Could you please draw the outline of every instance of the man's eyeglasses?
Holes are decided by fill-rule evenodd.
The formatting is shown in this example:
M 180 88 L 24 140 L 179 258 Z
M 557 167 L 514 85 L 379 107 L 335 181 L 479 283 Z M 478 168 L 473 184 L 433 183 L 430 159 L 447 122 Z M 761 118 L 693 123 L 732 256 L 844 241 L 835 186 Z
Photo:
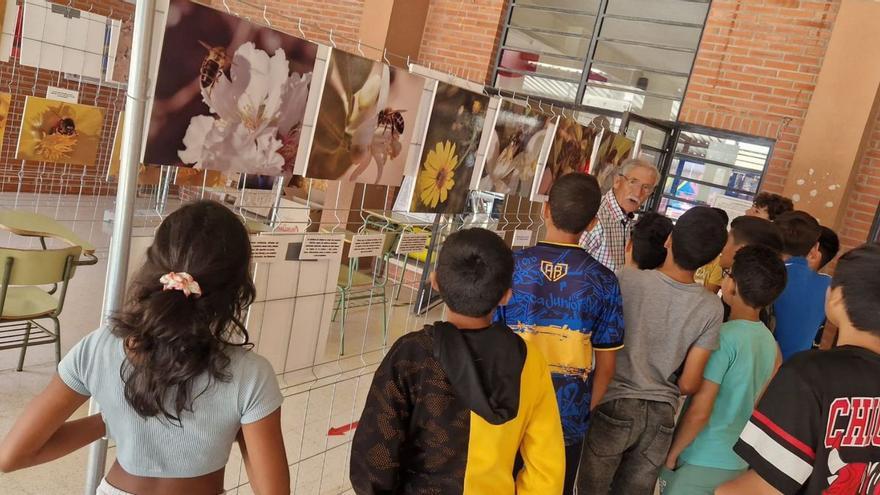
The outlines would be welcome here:
M 730 278 L 732 273 L 731 269 L 725 268 L 723 269 L 722 270 L 722 274 L 723 278 Z
M 656 186 L 654 184 L 644 183 L 638 179 L 629 177 L 623 174 L 619 174 L 619 176 L 625 179 L 631 188 L 639 188 L 643 194 L 650 194 L 654 190 Z

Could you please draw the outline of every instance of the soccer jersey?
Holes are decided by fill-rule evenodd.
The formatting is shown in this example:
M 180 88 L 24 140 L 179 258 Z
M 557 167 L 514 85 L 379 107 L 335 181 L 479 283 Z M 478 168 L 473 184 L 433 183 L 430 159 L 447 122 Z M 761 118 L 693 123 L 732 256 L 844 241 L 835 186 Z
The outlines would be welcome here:
M 516 252 L 513 286 L 513 296 L 508 305 L 499 309 L 496 319 L 504 322 L 542 351 L 549 365 L 558 402 L 566 445 L 571 445 L 581 441 L 585 435 L 588 424 L 592 389 L 593 351 L 617 350 L 623 346 L 624 332 L 622 300 L 616 275 L 576 245 L 541 242 L 537 246 Z
M 762 478 L 783 494 L 875 495 L 880 493 L 880 379 L 880 355 L 860 347 L 844 346 L 827 351 L 809 351 L 799 354 L 785 363 L 771 383 L 741 435 L 734 449 Z

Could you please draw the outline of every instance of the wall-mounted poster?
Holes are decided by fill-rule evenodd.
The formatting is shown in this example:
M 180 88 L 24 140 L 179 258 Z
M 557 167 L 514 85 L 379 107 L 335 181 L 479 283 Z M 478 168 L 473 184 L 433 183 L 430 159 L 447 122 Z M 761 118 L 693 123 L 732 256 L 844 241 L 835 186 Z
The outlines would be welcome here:
M 318 108 L 315 132 L 309 151 L 308 162 L 306 176 L 312 178 L 385 185 L 399 185 L 402 179 L 425 82 L 422 78 L 407 71 L 334 49 L 331 54 Z
M 121 159 L 121 147 L 124 136 L 124 112 L 120 112 L 118 117 L 107 175 L 108 180 L 112 178 L 117 178 L 119 174 Z M 137 183 L 140 185 L 156 185 L 160 183 L 161 167 L 157 166 L 146 166 L 142 163 L 138 167 L 138 176 Z
M 3 140 L 6 126 L 8 118 L 8 112 L 10 107 L 11 101 L 11 95 L 7 93 L 0 93 L 0 151 L 3 147 Z
M 202 169 L 245 172 L 249 174 L 280 175 L 293 169 L 317 50 L 317 45 L 187 0 L 171 0 L 159 68 L 144 161 L 166 165 L 187 165 Z
M 499 109 L 486 160 L 479 186 L 479 190 L 526 197 L 530 197 L 533 188 L 542 148 L 546 139 L 551 132 L 552 120 L 549 115 L 513 101 L 504 100 Z
M 613 185 L 614 178 L 621 164 L 632 155 L 634 145 L 634 141 L 619 134 L 613 133 L 606 128 L 602 133 L 593 167 L 591 168 L 590 173 L 597 177 L 603 193 L 611 189 Z
M 555 180 L 563 175 L 573 172 L 583 171 L 589 162 L 595 145 L 597 132 L 591 127 L 584 126 L 570 118 L 561 118 L 558 123 L 546 163 L 541 176 L 536 195 L 541 199 L 546 198 Z
M 96 165 L 104 114 L 102 109 L 93 106 L 55 101 L 32 96 L 27 96 L 25 103 L 16 159 L 83 165 Z
M 441 82 L 438 86 L 422 152 L 410 211 L 417 213 L 460 213 L 465 210 L 469 189 L 478 150 L 485 134 L 488 139 L 489 132 L 483 133 L 489 97 Z

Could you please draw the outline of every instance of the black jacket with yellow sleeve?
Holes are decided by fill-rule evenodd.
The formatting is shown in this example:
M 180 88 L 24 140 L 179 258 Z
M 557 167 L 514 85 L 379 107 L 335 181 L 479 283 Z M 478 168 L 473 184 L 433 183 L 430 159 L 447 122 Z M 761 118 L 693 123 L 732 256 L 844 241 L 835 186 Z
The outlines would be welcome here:
M 394 344 L 376 372 L 353 442 L 351 461 L 351 481 L 356 494 L 482 494 L 557 495 L 562 491 L 565 468 L 564 444 L 556 399 L 548 368 L 543 356 L 507 327 L 499 324 L 480 330 L 460 330 L 448 323 L 438 323 L 402 337 Z M 519 452 L 525 467 L 514 477 L 514 463 Z

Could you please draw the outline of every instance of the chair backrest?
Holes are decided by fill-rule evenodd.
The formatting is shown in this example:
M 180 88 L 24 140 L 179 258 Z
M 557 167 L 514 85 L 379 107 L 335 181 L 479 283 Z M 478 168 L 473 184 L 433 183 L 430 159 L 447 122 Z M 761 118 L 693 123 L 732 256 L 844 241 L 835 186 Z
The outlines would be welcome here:
M 78 259 L 83 249 L 79 246 L 72 246 L 67 248 L 46 250 L 27 250 L 4 248 L 0 248 L 0 270 L 3 270 L 3 278 L 5 279 L 9 259 L 13 260 L 8 276 L 10 285 L 45 285 L 59 283 L 65 281 L 65 269 L 68 259 L 72 257 L 69 276 L 72 277 L 75 269 L 75 263 Z

